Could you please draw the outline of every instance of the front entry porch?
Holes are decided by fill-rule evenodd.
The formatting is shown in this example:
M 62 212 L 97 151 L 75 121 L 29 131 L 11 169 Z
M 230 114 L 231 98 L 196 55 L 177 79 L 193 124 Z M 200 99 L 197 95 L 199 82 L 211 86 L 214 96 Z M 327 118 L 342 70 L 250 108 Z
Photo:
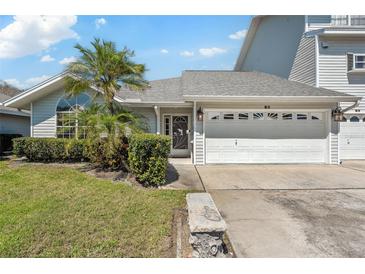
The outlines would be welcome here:
M 167 135 L 171 137 L 171 152 L 170 157 L 175 158 L 189 158 L 189 163 L 192 163 L 190 159 L 192 151 L 193 146 L 192 142 L 193 138 L 192 121 L 192 108 L 182 107 L 176 107 L 174 108 L 160 108 L 158 111 L 160 130 L 160 134 Z

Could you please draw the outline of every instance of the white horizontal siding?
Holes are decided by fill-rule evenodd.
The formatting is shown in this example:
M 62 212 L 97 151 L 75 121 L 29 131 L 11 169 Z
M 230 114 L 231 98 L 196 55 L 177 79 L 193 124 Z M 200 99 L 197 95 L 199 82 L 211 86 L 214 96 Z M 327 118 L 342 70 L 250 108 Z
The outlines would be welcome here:
M 64 90 L 60 89 L 62 90 L 57 90 L 33 102 L 32 111 L 32 119 L 33 133 L 33 137 L 56 137 L 56 108 L 59 101 L 65 94 Z M 101 104 L 101 97 L 97 97 L 94 101 Z
M 315 38 L 307 38 L 303 35 L 299 44 L 299 46 L 295 56 L 294 62 L 289 76 L 289 80 L 297 81 L 303 83 L 314 86 L 316 81 L 316 70 L 315 47 Z
M 195 143 L 196 147 L 195 151 L 196 155 L 196 163 L 197 165 L 201 165 L 204 164 L 204 153 L 205 155 L 204 146 L 204 135 L 202 134 L 196 134 Z
M 338 134 L 331 133 L 331 160 L 330 158 L 331 164 L 338 164 L 339 156 L 338 152 L 339 154 L 338 145 L 339 147 L 338 138 Z
M 365 40 L 360 39 L 356 40 L 343 39 L 341 40 L 327 40 L 323 41 L 328 45 L 328 48 L 320 48 L 319 61 L 319 86 L 322 87 L 342 92 L 361 97 L 365 96 L 365 74 L 349 74 L 347 70 L 347 58 L 346 54 L 349 52 L 358 53 L 365 53 Z M 362 100 L 358 108 L 361 112 L 365 112 L 365 100 Z M 344 107 L 348 106 L 352 103 L 342 103 L 341 106 Z
M 156 133 L 157 129 L 156 119 L 156 115 L 153 107 L 129 107 L 130 110 L 142 116 L 142 118 L 145 122 L 146 123 L 148 132 L 152 133 Z
M 33 137 L 56 137 L 56 107 L 59 100 L 64 94 L 64 90 L 59 90 L 54 92 L 53 92 L 42 98 L 38 100 L 33 102 L 32 109 L 32 119 L 33 133 Z

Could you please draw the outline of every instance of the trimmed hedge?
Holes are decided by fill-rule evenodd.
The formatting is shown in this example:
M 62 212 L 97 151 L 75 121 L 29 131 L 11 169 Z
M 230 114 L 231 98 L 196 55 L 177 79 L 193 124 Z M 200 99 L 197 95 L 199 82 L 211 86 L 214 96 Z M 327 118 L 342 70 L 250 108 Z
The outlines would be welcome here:
M 69 161 L 76 162 L 86 160 L 85 153 L 85 140 L 68 139 L 46 138 L 41 138 L 23 137 L 13 139 L 13 152 L 19 157 L 26 156 L 30 161 L 39 162 L 64 162 Z
M 104 169 L 110 169 L 115 170 L 122 169 L 126 169 L 127 153 L 127 140 L 124 138 L 105 138 L 87 139 L 85 148 L 86 154 L 88 158 L 91 162 Z
M 158 186 L 164 184 L 166 176 L 168 163 L 168 156 L 170 152 L 171 142 L 171 138 L 167 136 L 154 134 L 134 134 L 130 137 L 129 144 L 128 155 L 129 167 L 139 181 L 145 185 L 152 186 Z
M 12 151 L 12 139 L 21 137 L 23 135 L 19 134 L 0 134 L 0 154 L 1 156 L 3 152 L 8 151 Z

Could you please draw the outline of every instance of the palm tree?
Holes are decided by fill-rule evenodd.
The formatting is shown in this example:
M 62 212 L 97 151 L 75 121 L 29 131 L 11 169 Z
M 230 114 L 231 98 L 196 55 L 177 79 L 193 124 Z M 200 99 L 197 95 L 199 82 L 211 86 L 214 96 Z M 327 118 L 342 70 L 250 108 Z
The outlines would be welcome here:
M 72 95 L 76 95 L 94 86 L 101 91 L 103 95 L 105 103 L 112 115 L 115 115 L 115 104 L 113 104 L 113 99 L 117 92 L 122 86 L 134 90 L 142 90 L 148 87 L 148 82 L 144 79 L 145 65 L 141 64 L 137 64 L 130 59 L 134 56 L 134 52 L 126 48 L 120 51 L 116 49 L 115 43 L 110 41 L 106 41 L 96 38 L 91 43 L 92 49 L 86 48 L 78 44 L 74 47 L 82 54 L 77 60 L 68 65 L 68 71 L 73 75 L 66 78 L 66 92 Z

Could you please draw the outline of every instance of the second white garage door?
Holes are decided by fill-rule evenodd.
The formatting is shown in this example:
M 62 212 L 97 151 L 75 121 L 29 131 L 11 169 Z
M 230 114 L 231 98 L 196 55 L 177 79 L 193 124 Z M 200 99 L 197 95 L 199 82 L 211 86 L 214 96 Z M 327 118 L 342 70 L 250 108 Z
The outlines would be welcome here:
M 365 159 L 365 122 L 360 120 L 360 118 L 356 116 L 352 116 L 347 122 L 340 123 L 340 156 L 341 160 L 352 159 Z
M 327 162 L 328 156 L 328 147 L 326 119 L 326 114 L 323 112 L 314 112 L 316 113 L 304 112 L 297 113 L 291 112 L 277 112 L 273 111 L 267 112 L 209 111 L 205 118 L 205 139 L 206 163 L 323 163 Z

